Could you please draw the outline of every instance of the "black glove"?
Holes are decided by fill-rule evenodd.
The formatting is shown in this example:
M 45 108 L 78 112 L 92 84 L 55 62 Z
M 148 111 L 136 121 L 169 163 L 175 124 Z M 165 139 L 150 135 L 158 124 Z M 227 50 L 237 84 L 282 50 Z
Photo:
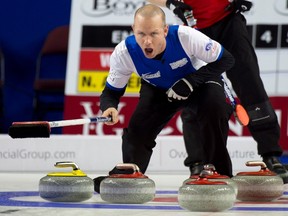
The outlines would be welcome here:
M 188 25 L 187 21 L 184 15 L 184 12 L 187 11 L 192 11 L 192 7 L 178 0 L 167 0 L 166 3 L 166 7 L 171 10 L 172 10 L 175 15 L 179 18 L 180 18 L 182 22 L 186 25 Z
M 193 91 L 193 88 L 191 84 L 187 79 L 183 78 L 174 83 L 172 87 L 170 87 L 166 93 L 168 96 L 168 100 L 171 101 L 174 99 L 179 100 L 186 100 Z
M 237 13 L 238 12 L 245 12 L 250 10 L 253 5 L 254 4 L 250 1 L 244 0 L 232 0 L 232 1 L 226 8 L 226 10 L 232 10 Z

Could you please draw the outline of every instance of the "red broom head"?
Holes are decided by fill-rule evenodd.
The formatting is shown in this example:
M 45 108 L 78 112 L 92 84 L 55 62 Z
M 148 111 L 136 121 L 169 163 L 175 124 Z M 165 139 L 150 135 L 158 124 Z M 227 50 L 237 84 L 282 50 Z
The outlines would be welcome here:
M 13 122 L 12 126 L 10 126 L 9 131 L 9 135 L 13 138 L 49 138 L 50 136 L 51 129 L 49 123 L 44 121 L 34 121 L 30 122 Z

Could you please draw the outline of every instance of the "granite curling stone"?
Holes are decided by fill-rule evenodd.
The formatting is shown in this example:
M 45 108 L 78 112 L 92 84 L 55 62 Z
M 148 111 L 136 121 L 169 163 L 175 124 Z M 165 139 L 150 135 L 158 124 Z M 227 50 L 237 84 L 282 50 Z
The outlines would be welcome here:
M 212 172 L 207 172 L 210 174 L 206 176 L 207 179 L 211 181 L 222 181 L 227 183 L 227 184 L 232 186 L 235 192 L 235 193 L 237 197 L 238 190 L 237 183 L 232 179 L 228 176 L 219 174 L 216 170 L 215 166 L 212 164 L 205 164 L 203 168 L 203 170 L 207 170 Z M 195 180 L 199 178 L 199 175 L 191 175 L 190 177 L 183 182 L 183 184 L 186 184 L 187 182 Z
M 179 188 L 178 195 L 178 202 L 180 206 L 184 209 L 191 211 L 198 212 L 218 212 L 227 210 L 233 207 L 236 200 L 236 195 L 233 187 L 225 182 L 221 181 L 210 181 L 207 176 L 211 175 L 211 171 L 203 170 L 200 174 L 198 179 L 187 182 Z
M 275 200 L 279 198 L 283 195 L 284 190 L 284 186 L 282 178 L 275 173 L 269 170 L 264 162 L 260 161 L 248 161 L 245 166 L 261 166 L 261 169 L 259 171 L 243 172 L 237 173 L 237 175 L 231 178 L 237 183 L 238 189 L 237 199 L 243 201 L 270 201 Z
M 136 164 L 125 163 L 119 164 L 115 167 L 120 170 L 133 170 L 133 174 L 113 174 L 104 179 L 100 184 L 100 191 L 101 191 L 100 195 L 103 200 L 110 203 L 140 204 L 148 202 L 153 200 L 155 196 L 155 185 L 154 181 L 150 179 L 140 171 L 138 166 Z
M 54 166 L 58 168 L 63 168 L 70 167 L 74 168 L 72 172 L 55 172 L 49 173 L 44 177 L 40 179 L 39 185 L 39 189 L 40 197 L 46 200 L 54 202 L 79 202 L 84 201 L 89 199 L 93 196 L 94 190 L 94 184 L 92 179 L 88 177 L 84 172 L 82 172 L 76 164 L 72 162 L 57 162 Z

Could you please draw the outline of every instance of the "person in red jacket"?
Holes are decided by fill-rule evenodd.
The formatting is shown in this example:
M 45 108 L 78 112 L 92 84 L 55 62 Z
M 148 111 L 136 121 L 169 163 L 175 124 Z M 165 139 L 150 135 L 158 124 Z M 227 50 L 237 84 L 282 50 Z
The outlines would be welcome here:
M 233 88 L 241 102 L 247 111 L 250 118 L 250 122 L 248 126 L 250 132 L 254 139 L 257 143 L 258 153 L 262 157 L 268 168 L 276 173 L 282 178 L 284 183 L 288 183 L 288 173 L 284 166 L 280 163 L 279 158 L 283 152 L 279 144 L 280 132 L 280 127 L 274 110 L 270 102 L 262 81 L 260 76 L 260 72 L 257 57 L 254 49 L 251 43 L 247 29 L 246 20 L 242 13 L 249 10 L 252 6 L 252 2 L 245 0 L 186 0 L 182 1 L 172 0 L 148 0 L 149 2 L 160 6 L 169 8 L 184 24 L 188 25 L 184 12 L 191 11 L 196 21 L 197 29 L 223 45 L 235 58 L 235 65 L 230 70 L 226 71 L 227 78 L 231 81 Z M 190 167 L 191 174 L 198 174 L 202 169 L 205 163 L 217 163 L 217 161 L 208 161 L 205 158 L 205 149 L 201 148 L 201 137 L 195 132 L 198 126 L 195 120 L 195 115 L 189 108 L 182 111 L 181 117 L 183 124 L 184 141 L 188 156 L 184 162 L 186 166 Z

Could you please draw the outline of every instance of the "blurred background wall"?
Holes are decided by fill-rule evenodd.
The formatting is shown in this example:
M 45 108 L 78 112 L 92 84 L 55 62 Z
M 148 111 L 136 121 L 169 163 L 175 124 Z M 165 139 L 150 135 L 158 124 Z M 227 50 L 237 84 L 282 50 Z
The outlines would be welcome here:
M 71 0 L 31 0 L 27 1 L 19 0 L 0 0 L 0 47 L 3 53 L 5 61 L 5 80 L 3 90 L 3 116 L 1 116 L 1 133 L 7 133 L 9 127 L 13 121 L 29 121 L 32 119 L 33 105 L 33 83 L 35 75 L 36 59 L 40 51 L 47 33 L 52 29 L 58 26 L 69 24 L 70 20 Z

